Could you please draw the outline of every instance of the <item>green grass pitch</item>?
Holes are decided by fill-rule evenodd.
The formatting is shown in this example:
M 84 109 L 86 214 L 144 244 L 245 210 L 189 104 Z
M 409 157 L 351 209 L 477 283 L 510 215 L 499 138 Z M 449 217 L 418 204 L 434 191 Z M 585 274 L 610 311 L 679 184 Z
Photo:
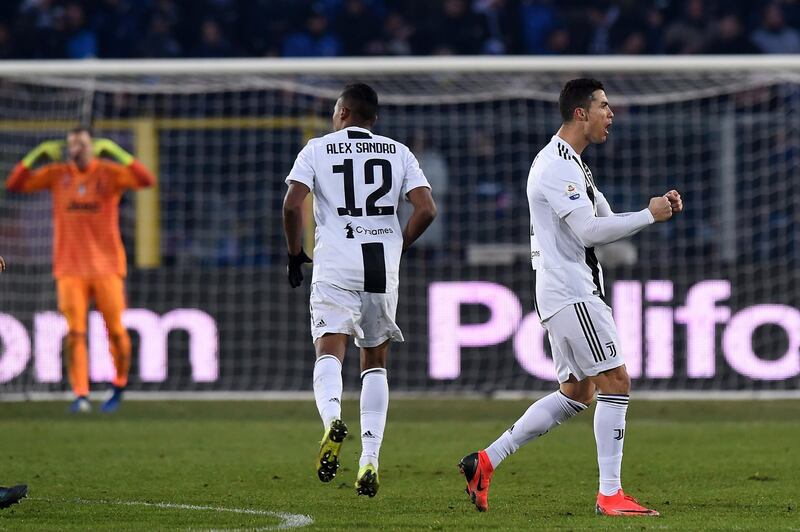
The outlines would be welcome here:
M 595 516 L 596 470 L 591 409 L 519 451 L 499 468 L 492 483 L 489 513 L 479 514 L 469 502 L 456 466 L 461 456 L 488 444 L 527 408 L 528 402 L 461 400 L 392 401 L 381 459 L 381 489 L 374 499 L 358 498 L 352 488 L 360 449 L 357 402 L 344 403 L 344 417 L 352 431 L 343 448 L 343 467 L 329 485 L 318 482 L 313 465 L 322 430 L 313 402 L 127 402 L 117 415 L 66 416 L 64 403 L 0 403 L 0 484 L 27 482 L 32 490 L 22 504 L 0 511 L 0 530 L 144 530 L 275 529 L 296 513 L 314 520 L 302 530 L 388 529 L 392 530 L 643 529 L 694 530 L 800 530 L 800 401 L 651 402 L 634 400 L 629 410 L 623 473 L 623 485 L 641 501 L 663 512 L 661 518 L 609 518 Z

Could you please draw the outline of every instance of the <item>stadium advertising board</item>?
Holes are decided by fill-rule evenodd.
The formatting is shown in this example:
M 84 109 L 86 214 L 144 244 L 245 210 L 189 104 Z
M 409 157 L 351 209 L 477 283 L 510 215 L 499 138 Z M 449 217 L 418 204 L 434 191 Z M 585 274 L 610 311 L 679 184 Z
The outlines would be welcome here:
M 253 283 L 264 291 L 237 291 L 224 298 L 220 294 L 236 285 L 238 273 L 233 269 L 226 273 L 215 272 L 211 281 L 198 274 L 179 283 L 173 271 L 168 281 L 158 272 L 132 274 L 128 288 L 133 300 L 123 319 L 134 341 L 131 389 L 149 390 L 310 390 L 313 356 L 308 328 L 308 288 L 291 291 L 278 270 L 262 275 L 250 273 Z M 659 280 L 618 280 L 608 283 L 608 293 L 618 326 L 620 345 L 605 349 L 620 349 L 639 389 L 781 389 L 800 379 L 800 310 L 793 305 L 776 303 L 774 298 L 737 298 L 736 283 L 723 279 L 708 279 L 685 284 Z M 509 275 L 492 276 L 474 270 L 468 280 L 447 280 L 446 272 L 440 272 L 436 281 L 407 277 L 402 281 L 398 321 L 408 341 L 393 347 L 389 373 L 395 389 L 417 391 L 537 390 L 551 388 L 555 375 L 546 336 L 531 305 L 527 280 L 508 270 Z M 66 386 L 62 349 L 66 326 L 64 318 L 49 305 L 0 314 L 0 391 L 59 390 Z M 88 324 L 91 381 L 108 382 L 113 374 L 106 333 L 100 315 L 92 312 Z M 172 287 L 170 299 L 148 307 L 149 291 L 167 285 Z M 345 366 L 345 386 L 358 388 L 357 363 Z
M 656 280 L 643 283 L 636 281 L 617 281 L 613 287 L 613 311 L 627 368 L 632 378 L 669 379 L 676 375 L 675 356 L 685 357 L 686 378 L 707 379 L 717 376 L 716 341 L 719 325 L 722 329 L 722 355 L 729 366 L 742 376 L 756 380 L 786 380 L 800 375 L 800 310 L 787 305 L 759 304 L 734 311 L 724 303 L 731 295 L 731 283 L 726 280 L 702 281 L 690 287 L 682 304 L 673 302 L 673 285 L 671 281 Z M 556 381 L 555 368 L 545 346 L 545 333 L 535 312 L 523 315 L 521 303 L 516 294 L 503 285 L 479 281 L 432 283 L 429 289 L 429 372 L 433 379 L 457 379 L 460 374 L 460 352 L 462 347 L 480 348 L 512 340 L 516 360 L 523 369 L 539 379 Z M 778 358 L 766 360 L 753 350 L 752 337 L 757 328 L 770 325 L 779 327 L 788 339 L 785 351 Z M 489 309 L 489 319 L 481 323 L 461 324 L 460 305 L 483 305 Z M 675 328 L 685 326 L 686 353 L 676 352 L 674 344 Z M 605 346 L 610 357 L 617 356 L 616 346 Z

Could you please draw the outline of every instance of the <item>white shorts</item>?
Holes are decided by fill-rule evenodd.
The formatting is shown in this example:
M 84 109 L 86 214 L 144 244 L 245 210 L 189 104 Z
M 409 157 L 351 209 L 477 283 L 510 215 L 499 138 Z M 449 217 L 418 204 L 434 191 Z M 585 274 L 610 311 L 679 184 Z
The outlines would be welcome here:
M 568 305 L 543 322 L 543 326 L 548 332 L 558 379 L 560 383 L 567 382 L 571 373 L 578 380 L 597 375 L 603 372 L 624 365 L 624 360 L 611 310 L 601 299 L 597 299 Z
M 325 282 L 312 283 L 310 299 L 311 330 L 314 341 L 328 333 L 339 333 L 355 336 L 355 344 L 359 347 L 375 347 L 389 340 L 400 342 L 404 341 L 402 333 L 395 321 L 398 298 L 397 290 L 387 293 L 374 293 L 346 290 Z

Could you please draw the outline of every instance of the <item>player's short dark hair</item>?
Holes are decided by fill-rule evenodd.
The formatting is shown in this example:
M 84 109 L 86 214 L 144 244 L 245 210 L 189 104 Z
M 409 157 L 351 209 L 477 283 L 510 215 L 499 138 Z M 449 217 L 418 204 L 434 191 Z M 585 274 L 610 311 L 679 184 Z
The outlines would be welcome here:
M 346 85 L 340 96 L 345 106 L 358 118 L 365 121 L 373 121 L 377 118 L 378 104 L 378 96 L 375 90 L 367 84 L 361 83 L 354 83 Z
M 560 94 L 559 101 L 559 111 L 564 122 L 572 122 L 574 110 L 579 107 L 588 109 L 590 104 L 593 92 L 597 90 L 605 90 L 602 82 L 592 78 L 579 78 L 568 81 L 564 86 Z
M 95 136 L 91 127 L 87 125 L 77 125 L 68 130 L 68 134 L 77 134 L 85 132 L 91 137 Z

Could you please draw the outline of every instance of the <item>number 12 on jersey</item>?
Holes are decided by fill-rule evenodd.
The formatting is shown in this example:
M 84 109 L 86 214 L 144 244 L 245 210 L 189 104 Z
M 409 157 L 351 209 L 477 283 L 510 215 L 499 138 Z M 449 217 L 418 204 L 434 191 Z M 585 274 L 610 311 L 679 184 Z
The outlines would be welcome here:
M 375 184 L 375 173 L 380 169 L 382 185 L 366 197 L 366 216 L 394 215 L 395 211 L 394 206 L 376 206 L 376 202 L 389 192 L 392 186 L 392 170 L 390 161 L 383 159 L 369 159 L 364 164 L 364 180 L 367 185 Z M 359 217 L 364 215 L 364 209 L 356 206 L 355 193 L 354 159 L 345 159 L 341 165 L 333 165 L 332 170 L 334 174 L 343 174 L 345 206 L 336 208 L 339 216 L 348 216 Z

